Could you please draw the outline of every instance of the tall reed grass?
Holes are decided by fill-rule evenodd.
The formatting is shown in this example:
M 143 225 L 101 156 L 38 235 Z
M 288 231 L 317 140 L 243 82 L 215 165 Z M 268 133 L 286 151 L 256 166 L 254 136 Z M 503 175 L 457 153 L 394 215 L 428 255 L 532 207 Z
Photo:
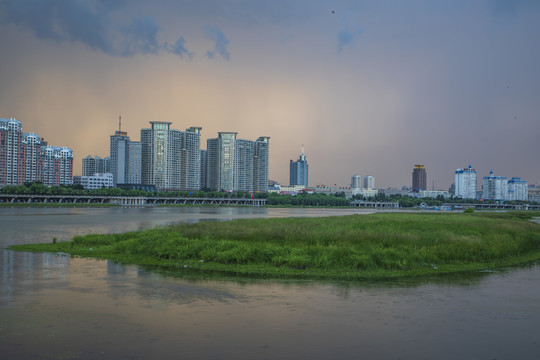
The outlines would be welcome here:
M 86 248 L 100 249 L 110 257 L 128 262 L 132 259 L 154 259 L 156 264 L 187 263 L 204 263 L 208 269 L 215 265 L 222 270 L 228 266 L 237 271 L 243 267 L 286 271 L 291 270 L 312 270 L 320 275 L 325 271 L 344 273 L 356 273 L 381 271 L 418 272 L 425 270 L 470 268 L 503 265 L 540 257 L 540 225 L 526 220 L 530 215 L 490 213 L 459 214 L 419 213 L 378 213 L 370 215 L 358 215 L 322 218 L 303 218 L 247 220 L 185 224 L 145 231 L 120 234 L 79 236 L 74 239 L 74 250 L 65 252 L 77 253 L 77 249 Z

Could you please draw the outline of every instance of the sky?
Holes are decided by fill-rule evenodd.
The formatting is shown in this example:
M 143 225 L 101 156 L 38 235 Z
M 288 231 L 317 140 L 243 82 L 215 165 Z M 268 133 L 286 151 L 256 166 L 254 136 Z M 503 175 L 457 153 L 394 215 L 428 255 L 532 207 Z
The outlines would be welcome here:
M 180 131 L 193 126 L 202 126 L 201 148 L 220 131 L 237 131 L 239 138 L 255 140 L 260 136 L 270 136 L 270 178 L 286 185 L 289 181 L 289 160 L 297 160 L 303 145 L 309 165 L 309 185 L 350 185 L 351 175 L 373 175 L 378 188 L 410 186 L 414 164 L 425 164 L 429 188 L 446 190 L 454 180 L 454 170 L 472 165 L 480 178 L 492 171 L 498 176 L 518 176 L 532 184 L 540 184 L 540 2 L 533 0 L 356 0 L 352 1 L 236 0 L 183 1 L 101 0 L 0 0 L 0 118 L 15 118 L 23 123 L 23 132 L 36 132 L 52 145 L 70 147 L 74 152 L 74 174 L 81 173 L 81 159 L 88 155 L 106 157 L 109 152 L 109 138 L 118 128 L 118 117 L 122 115 L 122 129 L 134 140 L 140 140 L 140 128 L 149 128 L 149 121 L 167 121 Z

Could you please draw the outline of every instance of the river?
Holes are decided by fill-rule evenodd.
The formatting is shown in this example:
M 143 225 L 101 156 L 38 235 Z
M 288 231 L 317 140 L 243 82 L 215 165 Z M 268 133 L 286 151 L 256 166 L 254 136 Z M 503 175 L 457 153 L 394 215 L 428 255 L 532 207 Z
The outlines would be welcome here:
M 56 255 L 23 253 L 4 250 L 10 244 L 51 242 L 53 238 L 63 242 L 78 234 L 122 232 L 181 222 L 218 221 L 245 218 L 340 215 L 370 212 L 358 209 L 301 209 L 194 207 L 149 208 L 0 208 L 0 359 L 7 359 L 385 359 L 536 359 L 540 353 L 540 266 L 532 265 L 498 271 L 413 280 L 367 282 L 363 283 L 230 279 L 195 276 L 171 276 L 135 266 L 124 266 L 110 262 Z

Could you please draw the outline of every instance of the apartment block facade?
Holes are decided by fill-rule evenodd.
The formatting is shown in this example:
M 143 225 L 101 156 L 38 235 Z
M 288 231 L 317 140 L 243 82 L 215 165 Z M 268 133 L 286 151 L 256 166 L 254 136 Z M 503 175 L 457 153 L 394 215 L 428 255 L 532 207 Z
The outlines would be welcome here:
M 257 192 L 267 192 L 268 186 L 269 137 L 260 137 L 256 140 L 237 139 L 237 132 L 219 132 L 217 138 L 207 139 L 206 166 L 206 185 L 207 188 L 214 190 Z
M 455 188 L 454 193 L 456 197 L 467 199 L 476 199 L 477 187 L 477 173 L 475 169 L 474 170 L 470 164 L 468 168 L 458 169 L 455 172 Z
M 13 185 L 17 185 L 26 182 L 39 181 L 48 186 L 71 185 L 73 178 L 73 153 L 71 149 L 66 147 L 55 147 L 49 145 L 35 133 L 22 133 L 22 123 L 15 119 L 0 119 L 0 186 Z

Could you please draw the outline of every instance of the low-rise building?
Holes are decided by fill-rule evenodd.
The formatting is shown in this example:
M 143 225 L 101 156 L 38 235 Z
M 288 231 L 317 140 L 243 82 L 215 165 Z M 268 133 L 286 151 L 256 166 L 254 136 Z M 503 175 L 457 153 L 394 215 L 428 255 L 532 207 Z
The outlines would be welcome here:
M 74 176 L 73 181 L 74 184 L 81 184 L 85 189 L 90 190 L 96 189 L 114 187 L 113 180 L 113 173 L 96 173 L 91 176 Z

